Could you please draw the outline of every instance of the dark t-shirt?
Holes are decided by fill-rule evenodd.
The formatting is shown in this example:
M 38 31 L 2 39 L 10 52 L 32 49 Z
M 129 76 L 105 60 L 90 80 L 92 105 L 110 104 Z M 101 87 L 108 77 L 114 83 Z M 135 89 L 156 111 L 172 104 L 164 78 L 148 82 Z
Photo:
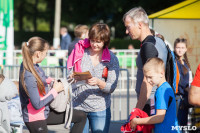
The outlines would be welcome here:
M 142 41 L 142 45 L 137 58 L 136 63 L 138 70 L 137 69 L 137 74 L 136 89 L 137 97 L 139 97 L 140 90 L 142 82 L 144 77 L 143 72 L 143 66 L 145 63 L 149 58 L 158 57 L 164 60 L 166 60 L 163 62 L 167 62 L 166 61 L 167 60 L 162 57 L 164 52 L 166 52 L 164 48 L 166 48 L 166 47 L 163 41 L 162 40 L 151 35 L 148 36 Z M 159 53 L 159 55 L 157 49 L 160 50 Z M 156 46 L 157 44 L 157 48 Z
M 158 57 L 158 52 L 155 46 L 156 41 L 154 37 L 151 35 L 147 36 L 142 42 L 142 44 L 141 48 L 140 53 L 142 60 L 143 66 L 149 58 Z
M 182 95 L 186 95 L 187 97 L 188 93 L 187 91 L 184 90 L 189 86 L 189 73 L 190 69 L 189 68 L 185 62 L 184 60 L 184 65 L 179 62 L 179 60 L 177 60 L 177 64 L 179 69 L 180 76 L 180 80 L 178 86 L 178 94 Z M 185 74 L 184 73 L 184 66 L 186 68 L 188 72 Z

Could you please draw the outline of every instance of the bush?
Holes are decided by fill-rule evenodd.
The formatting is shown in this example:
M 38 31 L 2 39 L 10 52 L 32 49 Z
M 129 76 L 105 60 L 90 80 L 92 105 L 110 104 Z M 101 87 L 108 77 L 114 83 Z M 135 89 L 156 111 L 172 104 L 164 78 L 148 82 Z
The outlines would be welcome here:
M 34 37 L 32 36 L 37 36 L 41 37 L 49 42 L 51 46 L 53 43 L 53 32 L 31 32 L 19 31 L 15 31 L 14 34 L 14 42 L 15 46 L 21 47 L 22 42 L 27 42 L 29 38 Z M 136 40 L 133 40 L 129 38 L 130 39 L 125 39 L 118 38 L 111 40 L 109 48 L 114 47 L 117 49 L 127 49 L 129 44 L 133 44 L 133 45 L 135 49 L 139 49 L 140 47 L 140 42 Z M 70 36 L 71 35 L 73 41 L 74 36 L 73 32 L 69 32 Z
M 109 48 L 114 47 L 117 49 L 128 49 L 128 45 L 131 44 L 133 45 L 135 49 L 139 49 L 140 47 L 141 42 L 137 40 L 125 39 L 116 38 L 116 39 L 111 40 Z
M 21 47 L 22 42 L 27 42 L 28 40 L 29 39 L 34 36 L 37 36 L 42 38 L 48 41 L 50 45 L 53 45 L 53 32 L 32 32 L 18 31 L 14 31 L 14 43 L 16 47 L 17 45 L 20 49 Z M 69 32 L 69 33 L 73 39 L 74 36 L 72 32 Z

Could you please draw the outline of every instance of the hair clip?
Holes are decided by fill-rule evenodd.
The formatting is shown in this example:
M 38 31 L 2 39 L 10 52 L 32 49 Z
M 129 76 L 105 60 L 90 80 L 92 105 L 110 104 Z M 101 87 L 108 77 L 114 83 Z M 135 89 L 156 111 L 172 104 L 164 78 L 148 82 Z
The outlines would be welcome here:
M 27 47 L 29 45 L 28 41 L 27 43 L 26 41 Z

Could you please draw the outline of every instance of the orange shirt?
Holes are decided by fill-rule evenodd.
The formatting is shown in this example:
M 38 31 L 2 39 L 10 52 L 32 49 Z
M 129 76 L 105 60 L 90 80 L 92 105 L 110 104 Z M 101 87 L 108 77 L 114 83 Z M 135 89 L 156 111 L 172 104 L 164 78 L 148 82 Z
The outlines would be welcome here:
M 199 64 L 195 74 L 195 76 L 191 85 L 194 86 L 200 87 L 200 64 Z

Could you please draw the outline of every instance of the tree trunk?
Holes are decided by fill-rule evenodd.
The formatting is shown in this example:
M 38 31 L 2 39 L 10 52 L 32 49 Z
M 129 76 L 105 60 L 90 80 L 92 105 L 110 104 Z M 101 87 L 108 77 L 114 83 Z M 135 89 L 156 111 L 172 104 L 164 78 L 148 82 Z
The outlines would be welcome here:
M 23 23 L 24 9 L 24 1 L 21 1 L 19 7 L 20 10 L 18 10 L 19 12 L 19 31 L 22 31 L 23 29 Z
M 37 31 L 37 19 L 38 11 L 37 7 L 38 3 L 38 0 L 35 0 L 34 11 L 34 16 L 33 21 L 34 27 L 34 31 Z
M 49 0 L 48 3 L 48 7 L 51 9 L 50 12 L 51 15 L 49 20 L 50 22 L 50 26 L 49 24 L 50 28 L 49 26 L 50 32 L 54 32 L 53 31 L 54 26 L 53 28 L 54 24 L 54 18 L 55 4 L 55 0 Z

